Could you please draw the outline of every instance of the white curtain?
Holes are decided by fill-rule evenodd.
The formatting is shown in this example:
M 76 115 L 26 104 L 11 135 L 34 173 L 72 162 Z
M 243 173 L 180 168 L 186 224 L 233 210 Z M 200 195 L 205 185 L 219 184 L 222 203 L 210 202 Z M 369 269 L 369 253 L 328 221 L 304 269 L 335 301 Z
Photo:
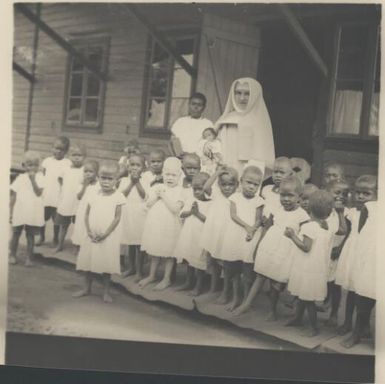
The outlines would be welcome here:
M 379 92 L 373 94 L 371 108 L 370 114 L 369 129 L 369 135 L 372 136 L 378 136 L 379 134 Z

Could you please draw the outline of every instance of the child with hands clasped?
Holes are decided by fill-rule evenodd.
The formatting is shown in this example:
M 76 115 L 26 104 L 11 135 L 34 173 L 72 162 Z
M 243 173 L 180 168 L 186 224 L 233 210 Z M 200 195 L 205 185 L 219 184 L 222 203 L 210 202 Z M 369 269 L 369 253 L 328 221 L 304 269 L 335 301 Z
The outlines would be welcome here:
M 192 180 L 195 175 L 200 172 L 201 168 L 201 163 L 200 159 L 197 154 L 191 153 L 186 153 L 182 159 L 182 168 L 184 176 L 181 180 L 183 191 L 183 195 L 185 200 L 189 200 L 193 197 Z
M 162 290 L 171 285 L 171 276 L 175 262 L 175 258 L 173 256 L 175 247 L 181 228 L 181 224 L 179 216 L 180 212 L 183 207 L 183 194 L 182 189 L 178 184 L 182 172 L 180 160 L 175 157 L 170 157 L 165 160 L 162 173 L 164 184 L 156 184 L 150 189 L 147 203 L 148 211 L 144 225 L 143 236 L 141 242 L 141 249 L 146 252 L 151 258 L 149 275 L 145 278 L 139 281 L 139 286 L 144 287 L 156 280 L 156 274 L 161 260 L 165 260 L 165 269 L 162 281 L 153 288 L 156 290 Z
M 236 192 L 229 197 L 230 205 L 230 215 L 231 219 L 227 222 L 223 237 L 223 242 L 220 257 L 224 264 L 224 271 L 225 279 L 232 279 L 233 287 L 233 298 L 228 309 L 231 311 L 240 305 L 242 300 L 241 293 L 241 274 L 243 274 L 243 295 L 247 296 L 251 286 L 253 278 L 253 254 L 261 233 L 260 228 L 262 221 L 262 214 L 264 203 L 264 199 L 257 195 L 263 176 L 262 172 L 258 167 L 252 166 L 247 166 L 242 175 L 240 181 L 240 192 Z
M 162 171 L 165 158 L 165 153 L 160 149 L 158 150 L 154 150 L 150 152 L 149 157 L 148 163 L 149 169 L 142 174 L 142 179 L 145 184 L 152 186 L 158 183 L 163 183 Z
M 73 294 L 73 297 L 81 297 L 91 294 L 92 276 L 93 273 L 102 274 L 103 278 L 103 300 L 106 302 L 111 302 L 112 298 L 109 292 L 111 273 L 120 274 L 120 255 L 121 225 L 122 207 L 125 203 L 125 198 L 122 193 L 116 190 L 119 168 L 117 163 L 112 162 L 110 163 L 101 163 L 99 170 L 99 177 L 100 189 L 89 198 L 85 214 L 85 226 L 87 231 L 87 235 L 83 240 L 81 244 L 76 268 L 86 272 L 85 277 L 85 288 L 82 290 Z
M 315 301 L 320 301 L 324 300 L 327 294 L 327 284 L 330 253 L 332 248 L 333 232 L 328 226 L 326 220 L 332 211 L 334 203 L 333 195 L 326 191 L 315 191 L 309 198 L 309 202 L 310 220 L 302 224 L 299 233 L 294 229 L 289 227 L 285 229 L 284 235 L 291 240 L 295 246 L 293 265 L 291 271 L 288 285 L 288 289 L 290 293 L 298 298 L 295 317 L 285 325 L 296 326 L 302 325 L 302 319 L 306 308 L 310 323 L 310 331 L 305 331 L 304 336 L 315 337 L 319 332 L 317 322 L 317 314 Z
M 175 289 L 179 291 L 190 290 L 189 294 L 193 296 L 197 296 L 201 294 L 203 289 L 203 279 L 207 266 L 207 258 L 200 244 L 202 230 L 211 201 L 205 197 L 204 186 L 209 178 L 209 174 L 201 172 L 195 175 L 192 181 L 193 197 L 186 201 L 184 208 L 180 215 L 184 221 L 181 232 L 174 251 L 174 255 L 178 262 L 186 261 L 188 264 L 185 283 Z
M 128 166 L 129 176 L 121 179 L 119 189 L 126 198 L 126 203 L 123 209 L 122 220 L 122 235 L 121 244 L 131 247 L 129 254 L 132 257 L 129 264 L 129 269 L 123 272 L 123 276 L 128 276 L 136 273 L 135 281 L 137 282 L 143 278 L 143 262 L 144 256 L 140 248 L 147 211 L 146 204 L 146 199 L 149 187 L 141 177 L 145 167 L 145 160 L 142 155 L 136 154 L 131 156 L 128 162 Z
M 40 156 L 37 152 L 31 151 L 26 151 L 23 157 L 23 166 L 26 172 L 18 176 L 11 185 L 10 212 L 10 221 L 12 225 L 12 237 L 10 247 L 10 256 L 9 263 L 16 264 L 17 250 L 21 233 L 25 230 L 27 242 L 27 253 L 25 263 L 26 266 L 32 266 L 32 260 L 34 245 L 34 236 L 38 234 L 44 225 L 44 204 L 42 195 L 44 186 L 44 175 L 39 171 L 40 161 Z

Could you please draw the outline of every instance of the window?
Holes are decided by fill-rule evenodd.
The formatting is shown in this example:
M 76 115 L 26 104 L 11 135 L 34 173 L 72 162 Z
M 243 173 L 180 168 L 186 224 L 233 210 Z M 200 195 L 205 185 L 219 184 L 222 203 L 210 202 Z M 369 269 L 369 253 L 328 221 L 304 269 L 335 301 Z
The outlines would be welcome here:
M 175 59 L 156 42 L 151 39 L 150 46 L 149 63 L 146 74 L 146 83 L 143 107 L 142 131 L 145 133 L 168 133 L 173 122 L 179 117 L 187 113 L 187 107 L 189 98 L 193 88 L 193 81 L 190 75 L 177 63 Z M 195 51 L 195 38 L 191 37 L 169 38 L 168 39 L 174 46 L 176 50 L 189 64 L 194 65 Z
M 86 68 L 75 57 L 70 57 L 69 62 L 67 76 L 67 85 L 65 103 L 65 113 L 64 118 L 65 126 L 71 128 L 83 128 L 93 130 L 101 128 L 105 83 Z M 101 72 L 106 72 L 107 56 L 107 47 L 108 43 L 107 39 L 94 39 L 96 40 L 79 41 L 71 42 L 76 49 Z
M 368 139 L 378 137 L 378 119 L 380 84 L 380 33 L 378 25 L 366 24 L 345 24 L 339 26 L 337 30 L 336 55 L 333 78 L 329 126 L 329 137 L 346 137 Z

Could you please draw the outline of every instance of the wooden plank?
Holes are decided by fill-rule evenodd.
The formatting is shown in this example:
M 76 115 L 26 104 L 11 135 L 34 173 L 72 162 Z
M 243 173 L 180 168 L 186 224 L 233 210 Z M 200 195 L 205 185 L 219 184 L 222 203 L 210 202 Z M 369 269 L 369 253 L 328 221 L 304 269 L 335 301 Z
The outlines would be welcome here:
M 303 28 L 296 17 L 287 4 L 276 4 L 277 9 L 281 12 L 290 28 L 298 39 L 301 44 L 305 49 L 308 55 L 317 67 L 326 78 L 328 74 L 328 69 L 326 64 L 317 51 Z
M 31 83 L 32 83 L 35 81 L 35 77 L 26 70 L 20 65 L 14 61 L 13 62 L 13 70 L 14 70 Z

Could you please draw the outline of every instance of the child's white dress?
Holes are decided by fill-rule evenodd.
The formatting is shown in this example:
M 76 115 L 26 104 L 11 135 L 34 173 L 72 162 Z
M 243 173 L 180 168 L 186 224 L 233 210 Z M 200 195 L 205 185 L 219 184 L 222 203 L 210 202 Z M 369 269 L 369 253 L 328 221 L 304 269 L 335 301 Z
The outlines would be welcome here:
M 163 200 L 159 199 L 155 203 L 148 211 L 144 225 L 143 234 L 141 241 L 141 249 L 145 251 L 151 256 L 168 257 L 173 257 L 175 246 L 181 230 L 181 222 L 179 216 L 179 212 L 175 214 L 168 209 Z M 179 202 L 183 205 L 182 189 L 178 186 L 170 188 L 163 184 L 158 184 L 150 188 L 149 195 L 149 200 L 153 197 L 157 188 L 165 188 L 165 193 L 174 203 Z
M 126 203 L 123 208 L 122 217 L 122 235 L 121 244 L 128 245 L 140 245 L 143 233 L 144 225 L 147 213 L 146 199 L 149 189 L 149 184 L 146 184 L 146 181 L 141 178 L 140 183 L 147 195 L 142 199 L 140 195 L 135 184 L 126 198 Z M 123 177 L 121 181 L 119 188 L 121 192 L 129 186 L 130 182 L 130 177 Z
M 65 170 L 71 167 L 72 163 L 68 158 L 64 158 L 60 160 L 58 160 L 51 156 L 44 159 L 41 165 L 45 170 L 45 187 L 43 193 L 44 206 L 57 207 L 61 188 L 58 179 L 63 177 L 63 174 Z
M 356 243 L 358 234 L 358 226 L 360 214 L 360 211 L 354 208 L 350 209 L 346 217 L 350 221 L 351 225 L 351 230 L 341 252 L 337 265 L 335 277 L 335 283 L 340 286 L 346 290 L 351 291 L 355 291 L 353 277 L 353 273 L 356 262 L 356 257 L 357 253 L 354 251 L 356 247 Z
M 87 233 L 85 225 L 85 214 L 89 199 L 95 193 L 100 189 L 100 185 L 97 181 L 95 184 L 89 185 L 87 187 L 82 198 L 79 202 L 76 214 L 76 218 L 74 226 L 73 234 L 71 239 L 73 244 L 80 245 L 85 237 L 87 236 Z M 78 194 L 82 190 L 82 186 L 78 190 Z
M 297 234 L 299 232 L 300 224 L 309 220 L 308 214 L 300 207 L 292 211 L 287 211 L 281 206 L 273 212 L 273 225 L 269 228 L 259 244 L 256 254 L 254 270 L 258 273 L 278 282 L 286 283 L 290 276 L 293 258 L 293 251 L 295 246 L 291 239 L 283 235 L 287 227 L 294 229 Z
M 353 276 L 355 291 L 358 295 L 367 297 L 376 300 L 376 277 L 377 255 L 378 211 L 377 201 L 370 201 L 365 204 L 368 210 L 368 217 L 366 222 L 357 236 L 356 246 L 355 247 L 356 259 L 357 261 L 353 272 Z
M 152 186 L 151 185 L 151 183 L 155 180 L 156 176 L 153 172 L 149 170 L 144 172 L 143 172 L 141 176 L 141 181 L 146 185 Z
M 120 252 L 121 230 L 121 225 L 122 219 L 115 229 L 104 241 L 97 243 L 92 242 L 88 236 L 84 237 L 80 247 L 77 263 L 77 270 L 89 271 L 97 273 L 120 274 Z M 90 205 L 89 224 L 91 232 L 101 234 L 105 233 L 115 218 L 116 208 L 125 204 L 125 197 L 119 191 L 115 191 L 110 196 L 103 195 L 100 190 L 96 193 L 92 194 L 87 203 Z
M 299 234 L 300 239 L 306 236 L 312 239 L 312 247 L 310 252 L 304 252 L 295 245 L 294 258 L 289 280 L 287 289 L 293 295 L 302 300 L 311 301 L 320 301 L 324 300 L 327 294 L 327 286 L 329 263 L 333 239 L 333 232 L 322 228 L 317 222 L 313 221 L 302 225 Z
M 63 179 L 63 183 L 60 194 L 57 208 L 57 212 L 63 216 L 73 216 L 76 214 L 79 201 L 77 198 L 77 194 L 79 190 L 79 186 L 82 184 L 84 177 L 83 171 L 83 167 L 77 168 L 72 168 L 72 167 L 64 170 L 62 177 Z
M 223 158 L 222 151 L 222 147 L 221 143 L 219 139 L 215 139 L 214 141 L 208 141 L 203 139 L 199 141 L 198 146 L 197 153 L 201 160 L 201 171 L 206 172 L 211 175 L 215 172 L 217 166 L 217 162 L 213 154 L 219 155 Z M 212 155 L 211 157 L 207 156 L 204 152 L 208 149 Z
M 272 211 L 281 207 L 280 198 L 280 194 L 276 192 L 272 191 L 275 186 L 276 185 L 267 185 L 262 188 L 261 192 L 261 196 L 265 199 L 265 203 L 267 208 Z
M 39 227 L 44 226 L 44 204 L 43 197 L 35 194 L 31 181 L 28 174 L 24 173 L 19 175 L 13 182 L 11 185 L 11 190 L 16 193 L 16 201 L 13 209 L 12 226 L 15 227 L 25 225 Z M 45 176 L 40 172 L 38 172 L 35 177 L 36 183 L 39 188 L 45 188 Z
M 256 232 L 252 240 L 250 241 L 246 241 L 246 233 L 245 229 L 233 221 L 230 215 L 230 220 L 226 223 L 226 227 L 224 232 L 223 239 L 222 249 L 220 253 L 222 260 L 231 261 L 235 261 L 239 260 L 248 263 L 254 263 L 253 254 L 261 234 L 261 226 Z M 237 192 L 229 197 L 229 201 L 234 203 L 236 205 L 237 215 L 241 220 L 252 226 L 255 224 L 256 214 L 257 208 L 264 206 L 265 202 L 264 199 L 259 196 L 249 199 L 245 198 L 241 192 Z
M 181 232 L 174 251 L 174 256 L 178 262 L 187 261 L 189 265 L 200 270 L 206 270 L 207 266 L 207 256 L 203 253 L 203 249 L 201 246 L 201 237 L 204 223 L 195 216 L 191 215 L 184 220 Z M 183 211 L 190 211 L 193 203 L 195 200 L 198 205 L 199 212 L 206 216 L 210 207 L 211 201 L 201 201 L 193 198 L 185 203 Z

